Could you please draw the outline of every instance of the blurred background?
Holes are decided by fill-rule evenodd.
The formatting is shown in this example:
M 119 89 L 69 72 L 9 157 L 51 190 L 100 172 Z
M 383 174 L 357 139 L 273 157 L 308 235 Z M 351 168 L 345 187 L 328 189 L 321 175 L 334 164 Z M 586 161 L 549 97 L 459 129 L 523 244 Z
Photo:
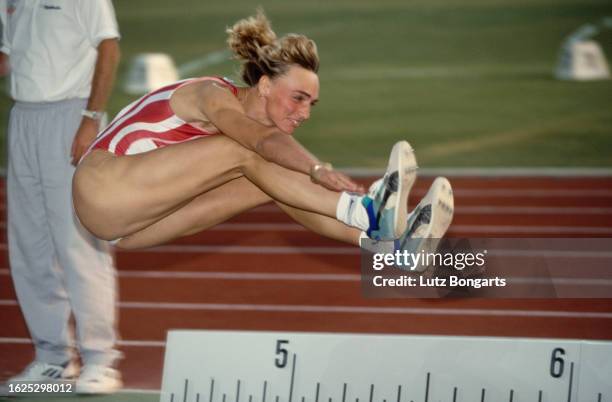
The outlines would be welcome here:
M 139 96 L 126 90 L 133 77 L 135 57 L 143 53 L 169 54 L 182 78 L 218 74 L 237 80 L 238 65 L 227 53 L 225 28 L 263 7 L 278 35 L 294 32 L 306 34 L 317 42 L 321 59 L 321 93 L 310 119 L 295 136 L 321 159 L 339 167 L 384 168 L 391 145 L 402 138 L 413 144 L 421 168 L 499 167 L 522 168 L 608 168 L 606 178 L 540 178 L 537 172 L 521 181 L 480 176 L 453 179 L 457 209 L 450 236 L 581 237 L 612 236 L 612 198 L 609 169 L 612 165 L 612 79 L 572 80 L 554 78 L 564 46 L 584 40 L 596 40 L 608 66 L 612 64 L 612 27 L 605 26 L 612 16 L 612 1 L 608 0 L 266 0 L 255 2 L 243 0 L 113 0 L 121 33 L 122 61 L 108 110 L 111 117 Z M 166 330 L 177 328 L 346 332 L 593 339 L 612 339 L 612 300 L 459 300 L 366 300 L 359 291 L 358 252 L 300 229 L 275 207 L 264 206 L 210 230 L 152 250 L 117 251 L 120 285 L 120 347 L 127 357 L 121 362 L 126 388 L 156 392 L 160 388 Z M 12 324 L 0 328 L 0 352 L 7 356 L 0 368 L 0 380 L 13 374 L 31 360 L 32 348 L 6 270 L 1 268 L 0 321 Z M 0 90 L 0 170 L 6 166 L 6 133 L 10 99 Z M 424 195 L 432 177 L 419 178 L 409 205 L 414 205 Z M 129 402 L 158 400 L 157 396 L 133 394 Z M 0 257 L 6 260 L 6 238 L 0 238 Z M 300 279 L 301 289 L 286 284 L 312 274 L 318 279 Z M 333 312 L 333 306 L 349 309 L 351 313 Z M 373 305 L 383 313 L 362 312 Z M 389 314 L 400 306 L 406 310 L 400 315 Z M 6 78 L 0 78 L 0 89 L 7 86 Z M 314 305 L 314 312 L 299 310 Z
M 310 121 L 295 135 L 316 155 L 339 166 L 383 168 L 392 143 L 405 138 L 415 147 L 421 167 L 612 167 L 612 80 L 582 81 L 556 80 L 553 74 L 564 40 L 584 24 L 600 24 L 603 18 L 612 15 L 612 3 L 608 0 L 389 0 L 321 0 L 305 1 L 267 0 L 260 2 L 279 35 L 291 32 L 307 34 L 318 43 L 321 60 L 321 95 Z M 238 65 L 225 51 L 225 28 L 241 18 L 254 13 L 257 5 L 250 1 L 220 1 L 184 0 L 173 2 L 158 0 L 114 0 L 120 26 L 122 58 L 118 80 L 108 109 L 111 117 L 139 95 L 127 94 L 123 89 L 134 57 L 143 52 L 162 52 L 171 56 L 183 78 L 211 74 L 237 78 Z M 612 54 L 612 27 L 593 35 L 609 61 Z M 4 150 L 8 111 L 11 103 L 4 92 L 0 97 L 0 133 Z

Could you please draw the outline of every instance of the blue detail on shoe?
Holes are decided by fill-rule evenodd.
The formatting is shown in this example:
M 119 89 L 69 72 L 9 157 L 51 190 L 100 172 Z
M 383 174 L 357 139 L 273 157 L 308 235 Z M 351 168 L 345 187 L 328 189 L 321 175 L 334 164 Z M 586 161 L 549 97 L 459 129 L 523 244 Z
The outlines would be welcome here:
M 369 227 L 366 233 L 368 237 L 374 240 L 379 241 L 395 240 L 395 221 L 396 211 L 394 207 L 390 208 L 386 208 L 388 199 L 392 194 L 397 192 L 397 174 L 391 174 L 382 179 L 375 191 L 369 196 L 364 196 L 362 202 L 368 213 L 369 223 Z
M 367 212 L 369 221 L 369 227 L 366 232 L 367 236 L 375 240 L 379 240 L 372 237 L 372 232 L 375 232 L 379 230 L 377 215 L 376 211 L 374 209 L 374 200 L 368 196 L 364 196 L 361 201 L 362 204 L 365 208 Z

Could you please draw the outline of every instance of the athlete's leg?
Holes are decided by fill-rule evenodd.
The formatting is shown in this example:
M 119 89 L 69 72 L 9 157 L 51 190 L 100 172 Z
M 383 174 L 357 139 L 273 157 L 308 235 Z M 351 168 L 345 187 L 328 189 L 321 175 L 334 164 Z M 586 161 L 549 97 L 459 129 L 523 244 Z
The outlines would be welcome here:
M 164 218 L 141 230 L 123 238 L 115 245 L 120 248 L 131 249 L 150 247 L 171 241 L 177 238 L 197 233 L 225 221 L 238 214 L 270 201 L 270 197 L 255 186 L 247 179 L 242 177 L 231 181 L 196 197 L 190 202 Z
M 312 231 L 323 236 L 355 245 L 359 245 L 359 240 L 362 232 L 355 228 L 348 226 L 341 222 L 333 218 L 289 206 L 276 201 L 276 203 L 281 209 L 303 226 Z
M 227 220 L 240 213 L 270 201 L 270 197 L 244 177 L 242 177 L 202 194 L 183 207 L 155 223 L 142 230 L 121 239 L 116 246 L 120 248 L 131 249 L 149 247 L 165 243 L 177 238 L 200 232 Z M 360 231 L 350 227 L 332 218 L 291 207 L 285 204 L 277 203 L 279 207 L 299 223 L 314 232 L 330 238 L 358 245 L 359 241 Z
M 132 156 L 115 157 L 105 152 L 93 152 L 81 163 L 74 179 L 74 203 L 79 216 L 87 228 L 101 237 L 108 239 L 125 236 L 143 229 L 175 211 L 196 197 L 231 180 L 244 176 L 274 199 L 297 208 L 334 217 L 340 193 L 328 190 L 311 182 L 308 176 L 266 161 L 229 138 L 221 135 L 191 141 Z

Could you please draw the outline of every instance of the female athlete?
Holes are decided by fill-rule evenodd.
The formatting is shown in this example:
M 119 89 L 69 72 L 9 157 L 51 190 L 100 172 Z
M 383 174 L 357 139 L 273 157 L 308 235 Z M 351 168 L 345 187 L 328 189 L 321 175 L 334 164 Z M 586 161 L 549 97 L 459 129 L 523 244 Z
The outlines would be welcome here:
M 227 31 L 229 47 L 242 63 L 242 78 L 247 86 L 239 87 L 221 77 L 205 77 L 184 80 L 146 95 L 124 108 L 96 139 L 78 165 L 73 182 L 73 200 L 78 217 L 86 228 L 99 238 L 115 241 L 119 248 L 149 247 L 204 230 L 251 208 L 272 201 L 303 226 L 325 236 L 358 245 L 363 232 L 373 239 L 398 239 L 407 228 L 407 197 L 416 175 L 416 164 L 412 150 L 406 141 L 394 145 L 386 175 L 372 186 L 368 194 L 350 178 L 320 161 L 297 142 L 291 134 L 310 117 L 311 109 L 319 99 L 318 58 L 315 42 L 302 35 L 290 34 L 278 39 L 264 14 L 260 12 L 255 16 L 239 21 Z

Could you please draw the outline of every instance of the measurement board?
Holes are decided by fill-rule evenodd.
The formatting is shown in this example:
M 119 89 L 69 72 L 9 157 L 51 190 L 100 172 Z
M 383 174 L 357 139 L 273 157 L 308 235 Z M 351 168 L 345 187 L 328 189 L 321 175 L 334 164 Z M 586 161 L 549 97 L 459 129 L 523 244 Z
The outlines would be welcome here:
M 160 402 L 457 402 L 612 402 L 612 342 L 510 338 L 343 334 L 223 331 L 194 331 L 176 330 L 168 333 Z

